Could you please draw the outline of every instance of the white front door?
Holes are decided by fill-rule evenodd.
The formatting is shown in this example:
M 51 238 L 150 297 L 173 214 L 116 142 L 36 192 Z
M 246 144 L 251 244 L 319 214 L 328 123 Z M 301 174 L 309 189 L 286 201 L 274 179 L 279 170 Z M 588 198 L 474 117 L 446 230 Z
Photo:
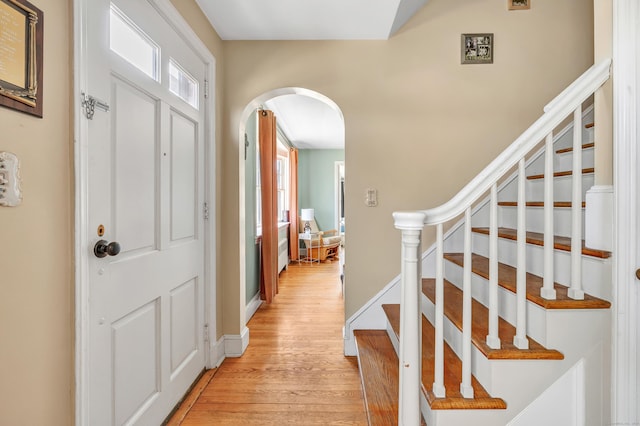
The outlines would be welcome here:
M 204 80 L 206 66 L 147 0 L 97 0 L 87 2 L 86 50 L 88 61 L 86 93 L 110 107 L 107 113 L 98 103 L 92 119 L 87 118 L 88 202 L 87 232 L 91 254 L 88 264 L 88 412 L 86 417 L 91 425 L 160 424 L 204 368 L 206 360 L 204 338 L 204 177 Z M 94 248 L 101 240 L 103 245 L 94 254 Z

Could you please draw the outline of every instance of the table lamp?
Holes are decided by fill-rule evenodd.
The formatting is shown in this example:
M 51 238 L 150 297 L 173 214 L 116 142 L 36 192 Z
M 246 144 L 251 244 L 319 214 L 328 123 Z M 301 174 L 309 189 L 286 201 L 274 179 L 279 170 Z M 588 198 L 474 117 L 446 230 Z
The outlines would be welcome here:
M 301 209 L 301 217 L 300 215 L 301 220 L 305 221 L 304 232 L 308 234 L 308 232 L 309 234 L 311 229 L 309 221 L 312 221 L 314 218 L 314 209 Z

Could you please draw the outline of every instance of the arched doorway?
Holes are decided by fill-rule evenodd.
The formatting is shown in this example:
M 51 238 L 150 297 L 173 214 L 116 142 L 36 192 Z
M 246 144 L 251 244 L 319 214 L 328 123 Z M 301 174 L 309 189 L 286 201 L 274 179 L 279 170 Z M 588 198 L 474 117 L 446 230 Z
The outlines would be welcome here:
M 259 281 L 259 245 L 254 233 L 255 225 L 255 209 L 260 207 L 254 202 L 255 192 L 255 172 L 256 126 L 255 118 L 257 109 L 274 109 L 277 117 L 281 113 L 283 126 L 280 130 L 294 148 L 309 150 L 320 147 L 323 142 L 317 138 L 301 136 L 288 136 L 292 134 L 298 134 L 301 127 L 314 126 L 314 121 L 325 120 L 329 116 L 333 116 L 335 120 L 328 123 L 338 122 L 340 143 L 331 147 L 339 146 L 342 151 L 341 161 L 344 162 L 344 119 L 341 110 L 333 100 L 317 92 L 303 88 L 290 87 L 272 90 L 253 99 L 244 109 L 240 119 L 239 130 L 240 149 L 239 154 L 239 189 L 240 233 L 239 237 L 240 279 L 240 298 L 245 304 L 244 314 L 241 320 L 245 325 L 260 305 L 257 281 Z M 336 210 L 334 204 L 336 199 L 333 167 L 335 162 L 331 160 L 331 172 L 325 177 L 330 191 L 330 202 L 326 208 L 327 214 L 327 229 L 334 227 Z M 316 133 L 335 126 L 324 122 L 318 127 L 316 123 Z M 297 209 L 307 206 L 300 204 Z M 291 110 L 295 110 L 295 114 L 291 116 Z M 304 204 L 308 204 L 310 200 L 304 200 Z M 291 122 L 292 116 L 296 123 Z M 318 212 L 321 216 L 325 212 Z

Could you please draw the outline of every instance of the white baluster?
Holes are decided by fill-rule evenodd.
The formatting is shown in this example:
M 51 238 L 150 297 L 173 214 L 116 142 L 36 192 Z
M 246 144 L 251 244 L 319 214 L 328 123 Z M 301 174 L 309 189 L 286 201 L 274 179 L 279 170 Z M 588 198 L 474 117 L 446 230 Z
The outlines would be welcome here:
M 489 325 L 488 329 L 489 333 L 486 337 L 486 342 L 489 347 L 493 349 L 500 349 L 501 345 L 499 336 L 498 307 L 498 207 L 497 184 L 494 183 L 491 188 L 489 239 Z
M 584 292 L 582 288 L 581 276 L 582 258 L 582 151 L 582 110 L 579 106 L 574 112 L 573 146 L 572 189 L 572 222 L 571 245 L 571 285 L 568 291 L 568 296 L 573 299 L 581 300 L 584 299 Z
M 399 355 L 399 401 L 398 424 L 406 426 L 419 426 L 421 421 L 420 402 L 421 375 L 422 371 L 421 362 L 421 297 L 421 258 L 420 254 L 422 229 L 424 225 L 425 213 L 417 212 L 399 213 L 393 213 L 396 228 L 402 230 L 401 275 L 401 301 Z
M 516 329 L 516 333 L 513 344 L 520 349 L 528 349 L 529 343 L 526 334 L 526 208 L 525 185 L 526 178 L 525 173 L 525 161 L 523 157 L 519 162 L 518 169 L 518 195 L 517 218 L 517 243 L 516 304 L 517 308 Z
M 554 287 L 554 188 L 554 168 L 553 163 L 554 159 L 553 144 L 553 134 L 551 133 L 546 137 L 545 146 L 545 166 L 544 189 L 544 265 L 543 286 L 541 290 L 541 296 L 546 299 L 551 300 L 556 300 L 556 291 Z
M 465 211 L 464 254 L 463 289 L 463 312 L 462 345 L 462 381 L 460 387 L 460 392 L 464 398 L 474 398 L 474 393 L 471 381 L 471 337 L 472 315 L 471 278 L 472 263 L 471 246 L 471 210 L 469 206 Z
M 443 286 L 444 288 L 443 268 L 444 264 L 443 249 L 443 224 L 438 224 L 436 228 L 436 281 L 435 304 L 435 336 L 434 375 L 433 392 L 436 397 L 443 398 L 446 396 L 446 390 L 444 384 L 444 336 L 443 332 L 444 312 L 443 307 L 444 303 Z

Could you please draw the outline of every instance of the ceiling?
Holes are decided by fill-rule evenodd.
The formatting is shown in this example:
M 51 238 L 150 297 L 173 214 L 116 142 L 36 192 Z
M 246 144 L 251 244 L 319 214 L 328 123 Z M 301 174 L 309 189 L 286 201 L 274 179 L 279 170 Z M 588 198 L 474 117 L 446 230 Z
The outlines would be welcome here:
M 386 40 L 398 31 L 429 0 L 217 0 L 196 0 L 218 34 L 224 40 Z M 301 149 L 344 149 L 344 121 L 339 106 L 321 95 L 286 94 L 264 102 L 265 107 L 274 111 L 281 130 L 294 145 Z
M 276 97 L 263 103 L 266 108 L 273 111 L 276 117 L 276 121 L 281 130 L 293 145 L 300 149 L 344 149 L 345 133 L 343 115 L 337 106 L 329 100 L 318 99 L 307 95 L 295 94 L 289 94 Z
M 428 0 L 245 0 L 196 0 L 222 40 L 386 40 L 405 24 Z

